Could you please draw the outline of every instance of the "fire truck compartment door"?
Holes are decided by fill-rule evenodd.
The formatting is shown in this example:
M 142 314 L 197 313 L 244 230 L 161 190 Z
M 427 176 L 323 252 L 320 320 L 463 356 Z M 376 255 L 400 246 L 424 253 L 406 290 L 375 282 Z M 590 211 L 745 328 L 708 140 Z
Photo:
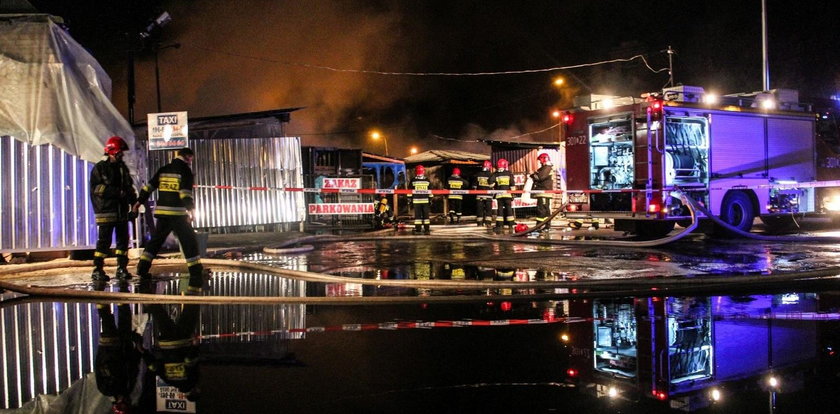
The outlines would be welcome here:
M 814 129 L 814 124 L 811 119 L 793 118 L 770 118 L 768 122 L 768 176 L 775 181 L 781 181 L 785 180 L 802 182 L 816 179 Z
M 762 178 L 766 177 L 767 168 L 765 156 L 766 152 L 765 135 L 765 119 L 760 117 L 724 114 L 712 114 L 710 129 L 711 163 L 711 172 L 712 178 Z

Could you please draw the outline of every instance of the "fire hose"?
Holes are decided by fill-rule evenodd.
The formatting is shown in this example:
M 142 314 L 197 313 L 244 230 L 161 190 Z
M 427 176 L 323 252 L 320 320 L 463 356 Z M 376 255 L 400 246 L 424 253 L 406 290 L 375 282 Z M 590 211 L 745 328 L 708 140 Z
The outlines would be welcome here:
M 840 242 L 840 237 L 818 236 L 773 236 L 757 234 L 744 231 L 726 222 L 712 213 L 705 207 L 701 205 L 698 201 L 690 197 L 681 197 L 684 203 L 692 210 L 698 211 L 718 225 L 732 233 L 742 237 L 756 240 L 777 242 L 790 241 L 801 241 L 816 242 L 835 243 Z
M 563 240 L 522 238 L 521 236 L 529 233 L 547 224 L 549 220 L 543 222 L 526 231 L 508 236 L 470 235 L 411 235 L 385 236 L 379 233 L 347 236 L 325 235 L 312 235 L 286 241 L 269 249 L 283 249 L 306 243 L 314 244 L 321 243 L 354 241 L 415 240 L 436 240 L 485 241 L 489 240 L 496 241 L 504 241 L 533 244 L 550 245 L 593 245 L 611 247 L 655 247 L 674 242 L 690 234 L 698 225 L 696 213 L 689 201 L 690 197 L 681 192 L 676 193 L 688 205 L 691 218 L 691 224 L 678 233 L 663 238 L 652 240 L 609 240 L 605 239 L 591 240 Z M 554 212 L 551 217 L 556 216 L 562 210 L 562 206 Z

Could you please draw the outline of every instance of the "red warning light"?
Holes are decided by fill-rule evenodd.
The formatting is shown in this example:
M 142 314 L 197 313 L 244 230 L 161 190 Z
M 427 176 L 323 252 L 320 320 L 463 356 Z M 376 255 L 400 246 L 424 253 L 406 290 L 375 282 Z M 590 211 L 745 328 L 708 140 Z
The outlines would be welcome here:
M 651 203 L 648 207 L 648 212 L 651 213 L 658 213 L 660 210 L 660 205 L 656 203 Z
M 562 122 L 568 125 L 573 123 L 574 121 L 574 117 L 573 113 L 569 112 L 567 112 L 563 114 L 562 118 Z
M 573 368 L 569 368 L 566 372 L 569 377 L 576 377 L 578 376 L 578 372 L 577 370 Z
M 661 116 L 664 104 L 662 100 L 651 97 L 646 98 L 650 103 L 647 109 L 649 115 L 652 120 L 658 120 Z
M 504 301 L 500 303 L 500 309 L 505 312 L 510 311 L 512 308 L 512 303 L 507 301 Z
M 656 399 L 663 401 L 667 400 L 668 396 L 667 395 L 664 391 L 654 390 L 653 389 L 652 394 Z

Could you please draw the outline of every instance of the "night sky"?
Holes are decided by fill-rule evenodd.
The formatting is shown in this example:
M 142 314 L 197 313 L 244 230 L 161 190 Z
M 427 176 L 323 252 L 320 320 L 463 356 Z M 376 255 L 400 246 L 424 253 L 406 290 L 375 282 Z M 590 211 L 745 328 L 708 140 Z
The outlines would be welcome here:
M 122 114 L 127 115 L 126 73 L 127 33 L 140 30 L 165 9 L 173 20 L 151 38 L 165 45 L 177 42 L 182 46 L 159 51 L 163 111 L 185 110 L 196 117 L 298 107 L 287 133 L 303 137 L 304 145 L 355 147 L 384 154 L 383 145 L 367 137 L 373 127 L 387 135 L 391 155 L 406 156 L 408 144 L 421 149 L 458 149 L 487 153 L 487 146 L 470 141 L 483 138 L 506 139 L 552 126 L 551 109 L 571 106 L 572 96 L 592 92 L 628 96 L 661 89 L 668 81 L 667 71 L 654 74 L 639 60 L 558 71 L 484 76 L 385 75 L 324 69 L 427 73 L 435 72 L 464 73 L 537 70 L 645 55 L 653 69 L 667 68 L 666 47 L 674 48 L 674 83 L 700 86 L 722 94 L 762 90 L 761 0 L 648 1 L 436 0 L 164 1 L 117 0 L 30 1 L 42 11 L 63 17 L 73 36 L 99 60 L 114 81 L 113 101 Z M 767 1 L 769 18 L 770 87 L 798 89 L 803 100 L 836 94 L 840 88 L 840 1 Z M 143 121 L 147 112 L 156 112 L 153 51 L 148 42 L 138 45 L 136 119 Z M 551 82 L 558 74 L 566 79 L 566 87 L 556 89 Z

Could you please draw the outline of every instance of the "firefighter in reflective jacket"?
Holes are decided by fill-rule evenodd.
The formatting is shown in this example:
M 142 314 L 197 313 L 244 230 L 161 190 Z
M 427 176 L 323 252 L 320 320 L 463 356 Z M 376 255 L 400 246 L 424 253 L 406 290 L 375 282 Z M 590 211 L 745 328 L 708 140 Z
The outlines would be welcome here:
M 476 209 L 476 220 L 478 226 L 491 225 L 492 211 L 492 195 L 488 194 L 480 194 L 475 197 L 477 202 Z M 491 190 L 493 186 L 490 182 L 492 163 L 488 160 L 484 160 L 482 171 L 477 173 L 474 177 L 474 182 L 472 188 L 478 190 Z
M 91 201 L 93 206 L 98 232 L 94 261 L 95 268 L 92 273 L 92 279 L 96 281 L 106 281 L 111 278 L 104 271 L 104 259 L 108 256 L 113 236 L 116 232 L 116 252 L 118 268 L 115 276 L 121 279 L 132 278 L 127 269 L 128 259 L 127 255 L 129 238 L 128 225 L 134 213 L 130 211 L 130 206 L 136 202 L 137 196 L 129 171 L 123 160 L 123 152 L 129 149 L 127 144 L 121 137 L 113 136 L 108 139 L 104 148 L 104 158 L 95 164 L 90 176 L 89 184 Z
M 416 194 L 410 193 L 408 196 L 414 207 L 414 234 L 420 234 L 422 232 L 427 235 L 430 234 L 430 208 L 431 194 L 427 193 L 421 194 Z M 425 167 L 418 164 L 415 168 L 415 176 L 410 185 L 411 190 L 419 191 L 430 191 L 430 182 L 425 175 Z
M 151 315 L 157 341 L 153 350 L 144 352 L 143 359 L 149 370 L 159 377 L 169 385 L 177 388 L 189 401 L 195 401 L 199 392 L 199 375 L 200 349 L 196 334 L 200 315 L 200 305 L 194 304 L 184 304 L 179 315 L 175 321 L 170 316 L 170 312 L 160 304 L 149 304 L 143 309 Z
M 540 164 L 538 170 L 530 175 L 533 181 L 532 190 L 554 190 L 555 180 L 555 173 L 548 153 L 540 153 L 537 158 Z M 542 232 L 549 232 L 551 224 L 549 218 L 551 214 L 551 203 L 553 199 L 553 193 L 536 193 L 533 197 L 537 200 L 536 215 L 536 226 L 545 223 Z
M 451 194 L 448 196 L 449 204 L 449 208 L 448 215 L 450 224 L 454 224 L 459 223 L 462 215 L 462 208 L 463 194 Z M 452 175 L 447 179 L 447 189 L 452 190 L 467 190 L 469 182 L 460 176 L 461 171 L 457 167 L 453 169 Z
M 497 213 L 494 233 L 501 234 L 503 230 L 503 224 L 508 227 L 509 233 L 513 233 L 513 227 L 515 220 L 512 204 L 513 195 L 506 192 L 504 193 L 496 194 L 497 208 Z M 508 161 L 502 158 L 497 161 L 497 170 L 490 176 L 490 182 L 496 190 L 515 190 L 515 180 L 514 176 L 508 169 Z
M 178 238 L 189 269 L 190 275 L 188 293 L 193 294 L 199 294 L 203 280 L 203 270 L 200 260 L 196 235 L 191 223 L 195 206 L 192 192 L 194 176 L 190 167 L 194 154 L 190 148 L 181 148 L 172 162 L 160 168 L 149 182 L 141 190 L 138 202 L 134 205 L 135 210 L 143 203 L 147 201 L 152 191 L 158 190 L 158 198 L 154 213 L 157 223 L 155 230 L 139 260 L 137 270 L 142 279 L 150 279 L 149 271 L 153 260 L 169 234 L 174 231 Z

